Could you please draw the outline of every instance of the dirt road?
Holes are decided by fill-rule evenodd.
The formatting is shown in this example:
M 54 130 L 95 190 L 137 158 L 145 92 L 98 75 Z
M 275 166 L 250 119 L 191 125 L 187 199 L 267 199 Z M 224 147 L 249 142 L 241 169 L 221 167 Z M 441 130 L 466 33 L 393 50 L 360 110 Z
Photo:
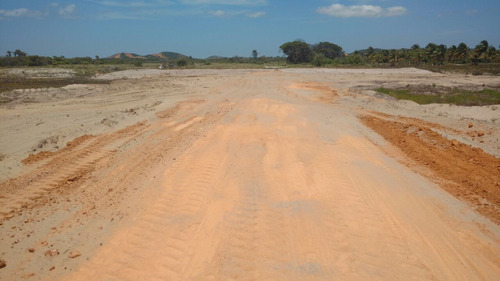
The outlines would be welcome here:
M 365 126 L 359 119 L 361 107 L 352 105 L 354 97 L 341 86 L 336 88 L 324 77 L 298 75 L 292 71 L 251 71 L 222 77 L 206 76 L 202 81 L 204 93 L 177 100 L 177 105 L 154 111 L 154 118 L 120 129 L 80 138 L 64 148 L 54 152 L 33 156 L 26 161 L 31 171 L 4 183 L 1 212 L 6 216 L 1 225 L 0 259 L 4 259 L 8 265 L 0 271 L 0 279 L 59 280 L 494 280 L 500 276 L 500 226 L 476 213 L 473 206 L 452 196 L 433 181 L 400 161 L 405 157 L 380 136 Z M 357 97 L 365 106 L 366 97 Z

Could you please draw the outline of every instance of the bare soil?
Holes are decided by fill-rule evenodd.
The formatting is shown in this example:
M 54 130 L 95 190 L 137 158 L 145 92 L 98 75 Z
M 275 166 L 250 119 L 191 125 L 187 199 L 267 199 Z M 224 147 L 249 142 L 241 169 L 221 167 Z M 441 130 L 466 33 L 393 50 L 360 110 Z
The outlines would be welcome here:
M 496 280 L 500 274 L 499 178 L 500 128 L 498 106 L 466 107 L 443 105 L 424 105 L 391 99 L 371 91 L 376 87 L 435 83 L 444 87 L 477 87 L 499 83 L 497 77 L 434 73 L 416 69 L 288 69 L 279 71 L 233 70 L 131 70 L 99 76 L 110 83 L 97 85 L 71 85 L 46 91 L 8 92 L 14 100 L 0 106 L 0 234 L 0 280 L 435 280 Z M 37 102 L 25 102 L 26 96 Z
M 432 130 L 433 126 L 417 120 L 399 118 L 392 116 L 386 116 L 382 118 L 374 116 L 363 116 L 361 120 L 367 125 L 405 153 L 409 158 L 431 170 L 443 188 L 451 194 L 472 204 L 480 212 L 500 225 L 500 159 L 481 150 L 459 142 L 455 139 L 449 140 Z

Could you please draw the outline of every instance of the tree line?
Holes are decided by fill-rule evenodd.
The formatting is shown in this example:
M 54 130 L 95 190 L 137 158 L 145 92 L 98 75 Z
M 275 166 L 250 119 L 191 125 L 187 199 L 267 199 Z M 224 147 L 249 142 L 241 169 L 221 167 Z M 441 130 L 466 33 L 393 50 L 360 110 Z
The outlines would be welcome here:
M 285 43 L 279 47 L 286 56 L 289 63 L 296 64 L 304 63 L 319 66 L 333 64 L 384 64 L 392 66 L 410 66 L 433 65 L 442 65 L 446 63 L 461 64 L 500 63 L 500 47 L 497 49 L 484 40 L 473 48 L 469 48 L 465 43 L 461 43 L 457 46 L 453 45 L 451 47 L 441 44 L 429 43 L 423 48 L 416 44 L 407 49 L 376 49 L 372 47 L 362 50 L 356 51 L 350 54 L 346 54 L 341 47 L 335 44 L 327 42 L 323 42 L 311 45 L 301 40 L 294 41 Z
M 429 43 L 424 47 L 415 44 L 409 48 L 395 49 L 378 49 L 371 47 L 348 54 L 339 45 L 328 42 L 322 42 L 315 44 L 309 44 L 300 39 L 280 45 L 280 49 L 286 56 L 288 62 L 294 64 L 311 64 L 315 66 L 342 65 L 365 65 L 388 66 L 420 66 L 424 67 L 448 64 L 476 65 L 480 63 L 500 63 L 500 47 L 497 49 L 484 40 L 472 48 L 463 43 L 449 47 L 442 44 Z M 62 56 L 47 57 L 28 54 L 18 49 L 14 51 L 7 51 L 6 56 L 0 58 L 0 67 L 25 66 L 71 65 L 88 64 L 132 64 L 142 65 L 142 60 L 126 60 L 114 58 L 84 57 L 66 58 Z M 253 49 L 251 58 L 240 57 L 199 60 L 189 58 L 192 63 L 198 61 L 207 63 L 219 61 L 230 63 L 247 63 L 264 64 L 271 61 L 280 61 L 278 57 L 274 58 L 262 56 L 258 57 L 258 51 Z
M 63 65 L 77 65 L 100 64 L 135 64 L 139 62 L 142 64 L 142 61 L 138 60 L 125 60 L 113 58 L 100 58 L 99 56 L 95 56 L 95 58 L 87 57 L 81 57 L 67 58 L 63 56 L 56 56 L 50 57 L 34 55 L 28 55 L 27 53 L 18 49 L 14 51 L 7 51 L 5 56 L 0 58 L 0 67 L 9 67 L 32 66 L 47 66 L 54 65 L 52 66 Z

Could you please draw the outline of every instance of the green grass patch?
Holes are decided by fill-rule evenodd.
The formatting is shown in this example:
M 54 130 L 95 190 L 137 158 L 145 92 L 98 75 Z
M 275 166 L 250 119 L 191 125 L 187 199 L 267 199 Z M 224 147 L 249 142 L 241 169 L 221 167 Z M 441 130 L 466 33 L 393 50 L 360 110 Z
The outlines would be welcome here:
M 63 87 L 67 85 L 76 84 L 109 84 L 111 81 L 91 79 L 87 77 L 83 77 L 79 77 L 61 78 L 32 78 L 10 77 L 0 77 L 0 93 L 16 89 L 20 89 L 53 88 Z M 0 103 L 5 103 L 9 101 L 7 101 L 0 98 Z
M 500 75 L 500 63 L 481 63 L 476 65 L 472 64 L 453 64 L 449 63 L 442 65 L 438 65 L 416 66 L 419 68 L 441 73 L 457 73 L 469 75 Z
M 478 106 L 500 104 L 500 91 L 493 89 L 485 89 L 474 91 L 462 89 L 442 87 L 426 87 L 436 89 L 430 91 L 426 90 L 423 90 L 419 87 L 410 87 L 399 89 L 378 88 L 374 91 L 388 95 L 397 99 L 411 100 L 419 104 L 430 104 L 434 103 L 451 104 L 465 106 Z

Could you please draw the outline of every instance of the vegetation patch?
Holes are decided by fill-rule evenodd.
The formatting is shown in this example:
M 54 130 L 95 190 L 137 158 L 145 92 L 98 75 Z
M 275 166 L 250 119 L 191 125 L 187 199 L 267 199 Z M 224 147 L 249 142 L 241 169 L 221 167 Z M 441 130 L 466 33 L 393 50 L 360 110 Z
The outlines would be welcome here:
M 500 91 L 495 89 L 470 90 L 438 86 L 433 85 L 427 86 L 418 85 L 416 86 L 408 86 L 404 88 L 395 89 L 383 88 L 374 89 L 376 91 L 388 95 L 397 99 L 411 100 L 419 104 L 425 104 L 440 103 L 467 106 L 478 106 L 500 104 Z
M 448 63 L 441 65 L 422 65 L 417 67 L 434 72 L 443 73 L 458 73 L 468 75 L 472 75 L 476 76 L 481 75 L 500 75 L 500 63 L 496 62 L 489 62 L 491 63 L 468 64 L 456 64 Z
M 87 77 L 54 78 L 30 78 L 20 77 L 6 76 L 4 77 L 0 77 L 0 93 L 17 89 L 30 89 L 49 88 L 53 88 L 62 87 L 73 84 L 107 84 L 111 81 L 91 79 Z M 0 103 L 6 103 L 10 101 L 9 99 L 4 97 L 0 97 Z

